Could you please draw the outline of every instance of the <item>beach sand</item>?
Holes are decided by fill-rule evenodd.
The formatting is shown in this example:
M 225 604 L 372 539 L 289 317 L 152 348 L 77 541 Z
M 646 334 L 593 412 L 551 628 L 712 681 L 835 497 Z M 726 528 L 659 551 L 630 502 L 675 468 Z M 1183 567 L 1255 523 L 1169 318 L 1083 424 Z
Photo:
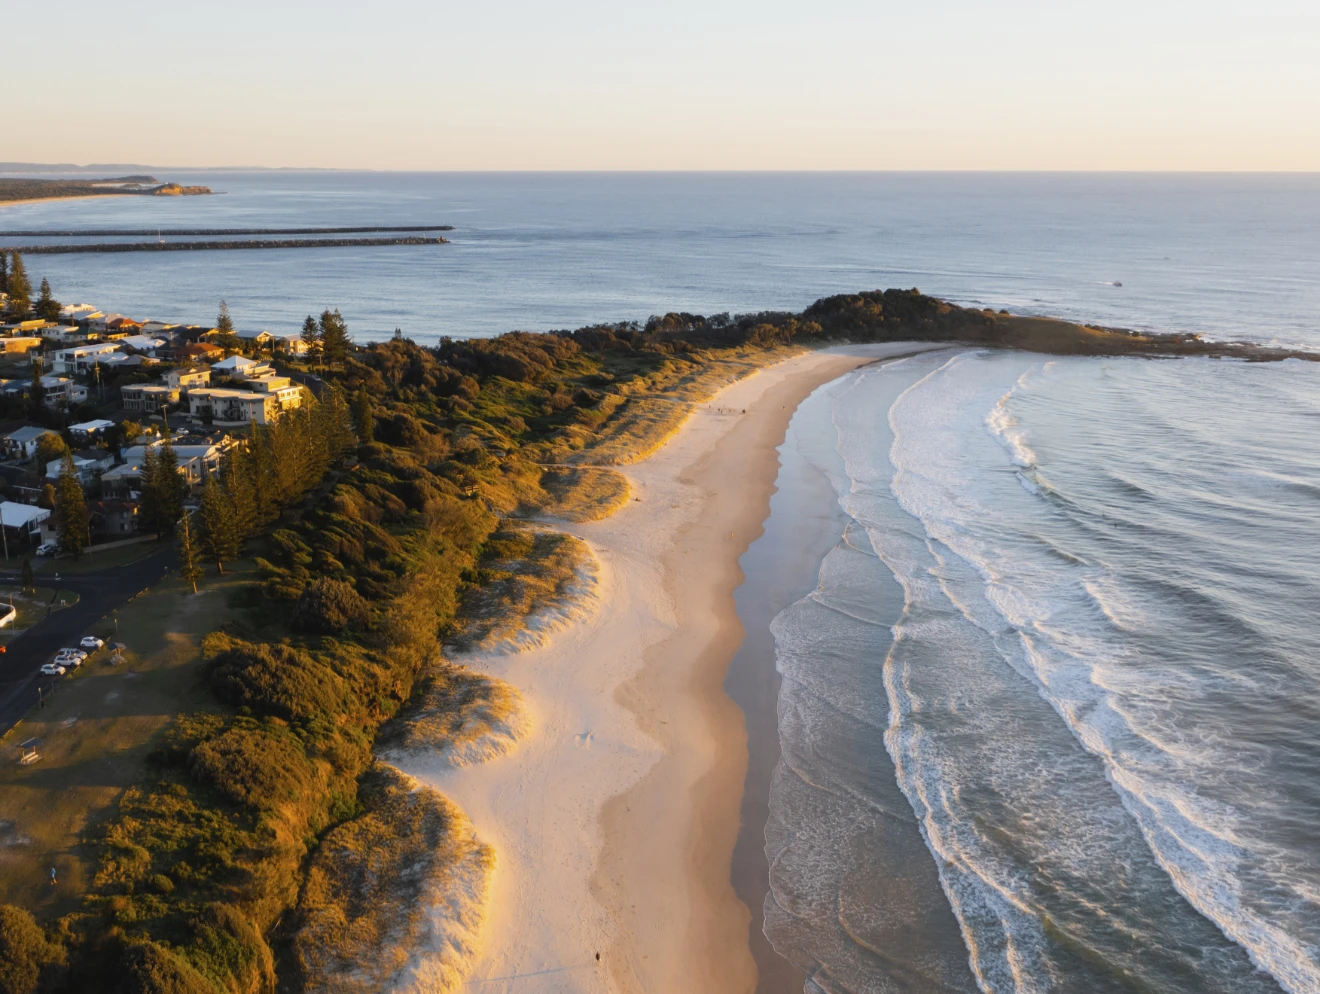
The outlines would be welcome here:
M 598 594 L 590 612 L 537 648 L 514 654 L 469 657 L 466 664 L 510 682 L 522 692 L 532 715 L 532 730 L 513 753 L 476 766 L 449 769 L 415 752 L 399 763 L 406 771 L 441 789 L 466 811 L 481 838 L 498 853 L 482 953 L 464 989 L 486 991 L 619 991 L 752 992 L 759 972 L 749 942 L 750 914 L 730 880 L 749 752 L 744 713 L 724 691 L 726 672 L 744 637 L 733 594 L 743 580 L 738 559 L 761 533 L 779 467 L 777 451 L 795 407 L 816 388 L 863 363 L 915 350 L 912 345 L 855 346 L 800 355 L 733 384 L 697 410 L 673 439 L 644 462 L 625 468 L 636 499 L 605 521 L 562 526 L 589 543 L 600 563 Z M 757 760 L 773 768 L 778 741 L 762 727 L 754 740 L 775 753 Z

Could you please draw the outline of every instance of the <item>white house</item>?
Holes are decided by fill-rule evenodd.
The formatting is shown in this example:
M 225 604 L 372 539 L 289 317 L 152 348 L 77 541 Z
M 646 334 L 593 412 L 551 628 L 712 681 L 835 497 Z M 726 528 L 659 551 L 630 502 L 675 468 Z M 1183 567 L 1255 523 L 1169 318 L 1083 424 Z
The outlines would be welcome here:
M 34 536 L 40 535 L 40 523 L 46 520 L 52 515 L 50 510 L 30 505 L 5 501 L 0 504 L 0 523 L 4 528 L 19 530 Z
M 166 344 L 165 339 L 143 334 L 138 334 L 125 337 L 117 340 L 116 344 L 124 348 L 137 352 L 145 352 L 150 353 Z
M 84 486 L 92 482 L 97 474 L 113 468 L 114 464 L 114 456 L 107 450 L 89 450 L 72 454 L 72 459 L 76 475 Z M 63 473 L 63 458 L 49 461 L 46 466 L 46 479 L 57 480 Z
M 179 398 L 179 391 L 165 384 L 132 384 L 120 387 L 121 404 L 125 410 L 153 413 L 165 405 L 177 402 Z
M 104 316 L 102 312 L 92 304 L 70 304 L 62 307 L 59 316 L 61 321 L 79 323 L 88 321 L 95 317 Z
M 95 362 L 97 357 L 119 351 L 119 343 L 106 342 L 79 346 L 59 350 L 53 353 L 52 362 L 52 371 L 57 374 L 70 374 L 87 372 Z
M 162 382 L 167 386 L 177 391 L 206 386 L 210 383 L 211 370 L 204 369 L 174 369 L 165 373 L 162 378 Z
M 114 426 L 114 422 L 106 419 L 96 419 L 91 421 L 70 425 L 69 432 L 77 439 L 81 441 L 88 441 L 103 433 Z
M 209 418 L 213 424 L 221 426 L 241 426 L 254 423 L 267 424 L 274 420 L 282 410 L 278 394 L 231 389 L 206 387 L 190 390 L 188 394 L 189 412 L 194 419 L 204 421 Z
M 222 458 L 229 446 L 224 444 L 206 444 L 192 445 L 182 444 L 173 446 L 179 472 L 191 486 L 198 486 L 209 476 L 218 475 Z M 102 475 L 102 486 L 106 493 L 118 493 L 124 496 L 134 491 L 140 491 L 147 448 L 160 446 L 164 440 L 159 440 L 147 445 L 133 446 L 122 453 L 124 463 L 109 470 Z
M 248 377 L 272 374 L 275 370 L 265 363 L 238 355 L 234 355 L 210 366 L 215 374 L 237 377 Z
M 78 402 L 75 389 L 76 385 L 67 377 L 52 375 L 43 375 L 40 379 L 43 403 L 49 408 L 57 410 Z M 81 387 L 81 399 L 86 399 L 87 394 L 86 387 Z
M 27 459 L 32 458 L 36 453 L 39 440 L 43 435 L 52 435 L 58 437 L 58 433 L 49 429 L 33 426 L 25 426 L 10 433 L 3 438 L 3 446 L 7 454 L 14 458 Z

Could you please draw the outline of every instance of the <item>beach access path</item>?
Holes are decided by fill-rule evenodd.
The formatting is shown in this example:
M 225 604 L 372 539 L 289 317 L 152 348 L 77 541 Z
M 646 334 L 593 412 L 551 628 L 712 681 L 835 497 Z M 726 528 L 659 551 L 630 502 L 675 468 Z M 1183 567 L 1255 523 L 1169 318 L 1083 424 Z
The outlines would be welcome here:
M 699 408 L 663 448 L 637 465 L 620 467 L 632 483 L 633 501 L 607 520 L 560 526 L 588 542 L 600 562 L 598 598 L 591 614 L 555 634 L 541 647 L 509 655 L 480 654 L 459 661 L 510 682 L 524 694 L 535 726 L 513 752 L 480 765 L 449 769 L 413 753 L 400 766 L 446 793 L 468 813 L 479 836 L 497 851 L 482 953 L 463 989 L 486 992 L 753 992 L 759 975 L 749 947 L 749 913 L 729 881 L 748 755 L 744 716 L 724 690 L 725 671 L 743 636 L 732 595 L 743 579 L 738 558 L 762 532 L 779 467 L 778 452 L 794 409 L 815 389 L 860 365 L 930 346 L 894 343 L 808 352 L 757 372 L 725 389 Z

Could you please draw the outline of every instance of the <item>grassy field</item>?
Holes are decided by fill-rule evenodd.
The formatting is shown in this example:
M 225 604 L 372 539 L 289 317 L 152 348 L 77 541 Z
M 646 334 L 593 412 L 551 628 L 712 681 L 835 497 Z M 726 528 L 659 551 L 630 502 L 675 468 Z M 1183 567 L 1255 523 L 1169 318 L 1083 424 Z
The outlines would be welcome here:
M 83 844 L 85 830 L 112 813 L 121 790 L 142 778 L 144 760 L 157 736 L 177 712 L 215 706 L 200 676 L 200 638 L 223 623 L 229 615 L 229 590 L 251 578 L 255 568 L 251 562 L 240 562 L 223 578 L 209 577 L 196 597 L 174 576 L 125 605 L 118 613 L 120 638 L 128 647 L 123 666 L 111 665 L 106 649 L 95 654 L 65 679 L 46 707 L 32 712 L 0 742 L 0 901 L 24 906 L 40 917 L 56 916 L 78 908 L 94 871 L 92 847 Z M 40 761 L 27 767 L 18 764 L 20 741 L 37 738 Z M 58 885 L 50 885 L 51 867 L 58 871 Z
M 34 571 L 37 576 L 44 577 L 56 574 L 76 575 L 124 566 L 149 556 L 161 548 L 161 543 L 148 541 L 102 551 L 86 551 L 78 561 L 67 557 L 56 558 L 44 557 L 32 560 Z

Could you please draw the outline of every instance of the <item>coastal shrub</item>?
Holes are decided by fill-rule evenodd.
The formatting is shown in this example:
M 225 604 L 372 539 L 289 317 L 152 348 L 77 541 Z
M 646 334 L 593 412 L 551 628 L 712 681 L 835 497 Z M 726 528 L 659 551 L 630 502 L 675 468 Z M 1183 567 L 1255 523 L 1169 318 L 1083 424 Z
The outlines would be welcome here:
M 294 612 L 294 624 L 299 630 L 316 633 L 331 634 L 340 632 L 347 627 L 361 627 L 367 623 L 370 612 L 370 606 L 351 584 L 344 581 L 321 576 L 303 589 Z
M 45 934 L 28 911 L 8 904 L 0 904 L 0 994 L 32 994 L 36 989 L 43 969 L 59 957 L 60 950 L 48 941 Z
M 117 994 L 216 994 L 216 988 L 183 957 L 155 942 L 148 941 L 126 945 L 120 959 L 118 983 L 108 989 Z
M 286 807 L 300 808 L 323 780 L 309 761 L 299 740 L 286 730 L 267 722 L 262 723 L 240 718 L 224 733 L 195 747 L 191 757 L 191 771 L 198 780 L 211 786 L 229 801 L 260 812 Z
M 292 722 L 302 722 L 320 716 L 342 713 L 346 706 L 347 690 L 343 678 L 322 659 L 306 650 L 290 645 L 248 642 L 217 633 L 208 637 L 204 647 L 211 660 L 209 675 L 211 685 L 219 700 L 237 707 L 245 707 L 259 715 L 276 717 Z

